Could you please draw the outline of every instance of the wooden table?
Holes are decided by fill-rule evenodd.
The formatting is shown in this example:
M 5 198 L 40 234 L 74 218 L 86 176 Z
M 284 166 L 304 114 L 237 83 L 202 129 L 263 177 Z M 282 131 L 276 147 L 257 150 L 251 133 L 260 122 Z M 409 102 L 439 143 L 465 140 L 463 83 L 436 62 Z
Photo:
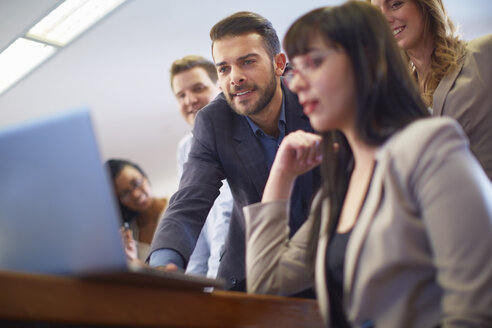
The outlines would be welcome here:
M 58 276 L 0 272 L 0 324 L 6 328 L 9 323 L 28 327 L 30 323 L 46 323 L 56 325 L 73 325 L 143 327 L 297 327 L 322 327 L 321 319 L 315 300 L 257 295 L 249 295 L 244 293 L 221 291 L 215 291 L 211 293 L 189 290 L 177 290 L 119 283 L 105 283 Z

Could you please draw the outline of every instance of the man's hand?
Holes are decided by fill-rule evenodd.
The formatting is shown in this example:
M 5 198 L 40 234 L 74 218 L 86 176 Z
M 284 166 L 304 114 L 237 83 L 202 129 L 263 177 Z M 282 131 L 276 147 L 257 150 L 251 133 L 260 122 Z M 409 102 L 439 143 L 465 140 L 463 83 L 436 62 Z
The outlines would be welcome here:
M 170 272 L 174 272 L 183 271 L 177 267 L 174 263 L 170 263 L 164 266 L 158 266 L 154 268 L 159 270 L 163 271 Z

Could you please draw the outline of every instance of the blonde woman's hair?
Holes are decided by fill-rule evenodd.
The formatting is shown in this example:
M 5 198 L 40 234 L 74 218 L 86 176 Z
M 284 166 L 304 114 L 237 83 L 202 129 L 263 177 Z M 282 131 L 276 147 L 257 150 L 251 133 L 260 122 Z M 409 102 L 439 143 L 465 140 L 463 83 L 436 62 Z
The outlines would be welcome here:
M 426 34 L 433 38 L 434 46 L 434 50 L 431 56 L 431 65 L 430 70 L 422 79 L 419 83 L 422 96 L 427 106 L 431 107 L 433 104 L 433 94 L 440 82 L 443 78 L 457 69 L 465 54 L 465 42 L 460 39 L 453 23 L 448 16 L 441 0 L 413 0 L 420 6 L 423 14 L 424 22 L 424 30 Z M 417 74 L 412 64 L 410 64 L 413 75 L 417 81 Z

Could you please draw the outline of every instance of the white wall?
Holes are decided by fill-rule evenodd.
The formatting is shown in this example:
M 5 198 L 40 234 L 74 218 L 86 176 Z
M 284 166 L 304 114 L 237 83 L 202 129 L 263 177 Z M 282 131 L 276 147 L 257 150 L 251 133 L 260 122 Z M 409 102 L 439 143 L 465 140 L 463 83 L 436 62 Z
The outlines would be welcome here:
M 131 0 L 126 4 L 48 61 L 22 81 L 0 96 L 0 127 L 27 119 L 79 106 L 87 106 L 91 108 L 103 158 L 122 157 L 136 161 L 147 171 L 157 194 L 171 195 L 177 186 L 176 176 L 175 149 L 179 140 L 189 129 L 180 116 L 170 89 L 168 69 L 173 60 L 187 54 L 199 54 L 211 59 L 208 33 L 211 26 L 220 19 L 239 10 L 256 11 L 271 20 L 281 38 L 292 21 L 312 8 L 343 2 L 318 0 L 274 1 L 254 0 L 242 2 L 223 0 L 201 1 L 195 0 L 168 1 L 164 0 Z M 0 0 L 0 49 L 2 49 L 50 8 L 60 0 Z M 466 38 L 492 32 L 492 0 L 445 0 L 452 17 L 463 26 L 462 31 Z

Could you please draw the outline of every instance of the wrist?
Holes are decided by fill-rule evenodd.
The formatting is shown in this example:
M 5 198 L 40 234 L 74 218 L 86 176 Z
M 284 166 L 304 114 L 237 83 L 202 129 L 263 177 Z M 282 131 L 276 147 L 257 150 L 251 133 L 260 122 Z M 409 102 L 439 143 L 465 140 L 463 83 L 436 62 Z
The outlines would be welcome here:
M 292 171 L 272 168 L 269 175 L 269 180 L 274 180 L 278 183 L 280 183 L 284 185 L 289 185 L 293 183 L 297 177 L 297 174 L 293 173 Z
M 289 200 L 292 191 L 296 176 L 288 172 L 285 172 L 281 170 L 272 170 L 266 183 L 262 199 L 262 202 L 266 202 L 276 200 Z

